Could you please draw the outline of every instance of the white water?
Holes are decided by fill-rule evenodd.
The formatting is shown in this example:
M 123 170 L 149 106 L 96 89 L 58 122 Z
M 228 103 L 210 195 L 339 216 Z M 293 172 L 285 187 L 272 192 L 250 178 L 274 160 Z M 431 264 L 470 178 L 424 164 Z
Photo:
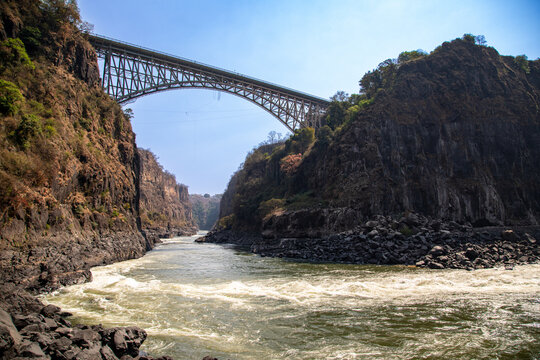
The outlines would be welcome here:
M 479 359 L 537 359 L 540 351 L 540 265 L 519 266 L 510 271 L 502 269 L 487 269 L 470 272 L 462 270 L 430 270 L 402 267 L 295 263 L 278 259 L 264 258 L 216 245 L 192 243 L 195 237 L 175 238 L 160 246 L 143 258 L 92 269 L 94 282 L 65 288 L 49 296 L 47 300 L 75 314 L 74 322 L 101 323 L 107 326 L 136 325 L 146 329 L 149 335 L 143 349 L 154 355 L 170 355 L 178 359 L 201 359 L 205 354 L 227 359 L 407 359 L 413 358 L 446 359 L 452 358 Z

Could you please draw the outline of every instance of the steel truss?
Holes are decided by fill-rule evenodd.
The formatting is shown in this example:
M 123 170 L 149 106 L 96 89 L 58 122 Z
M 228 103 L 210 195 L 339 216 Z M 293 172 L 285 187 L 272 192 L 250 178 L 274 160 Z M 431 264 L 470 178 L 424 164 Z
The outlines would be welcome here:
M 239 74 L 225 70 L 128 44 L 100 36 L 90 35 L 89 40 L 96 50 L 99 57 L 104 60 L 102 78 L 102 86 L 107 93 L 120 103 L 125 103 L 142 96 L 161 91 L 180 88 L 196 88 L 213 89 L 234 94 L 254 103 L 268 111 L 292 131 L 299 128 L 310 127 L 319 128 L 325 111 L 329 104 L 327 100 Z

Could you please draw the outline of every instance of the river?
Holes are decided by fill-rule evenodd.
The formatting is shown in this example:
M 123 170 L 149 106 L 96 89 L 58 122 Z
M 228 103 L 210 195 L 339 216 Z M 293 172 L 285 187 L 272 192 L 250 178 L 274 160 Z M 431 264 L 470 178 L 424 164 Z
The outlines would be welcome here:
M 540 352 L 540 265 L 519 266 L 512 270 L 490 269 L 472 271 L 458 270 L 431 270 L 397 266 L 371 266 L 301 263 L 272 258 L 264 258 L 219 245 L 194 243 L 195 236 L 170 239 L 141 258 L 92 269 L 93 282 L 67 287 L 47 296 L 45 300 L 73 313 L 72 322 L 110 326 L 140 326 L 150 334 L 142 349 L 155 356 L 169 355 L 177 359 L 198 359 L 210 355 L 225 359 L 538 359 Z

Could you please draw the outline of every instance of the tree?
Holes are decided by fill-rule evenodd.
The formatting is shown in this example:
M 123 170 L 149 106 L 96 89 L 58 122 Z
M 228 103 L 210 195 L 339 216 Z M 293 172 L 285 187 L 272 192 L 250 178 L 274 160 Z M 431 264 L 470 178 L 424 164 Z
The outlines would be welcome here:
M 14 83 L 4 80 L 0 80 L 0 113 L 8 115 L 12 115 L 17 113 L 20 109 L 20 105 L 24 99 L 18 87 Z
M 479 35 L 475 37 L 475 43 L 478 45 L 485 46 L 487 43 L 484 35 Z
M 330 97 L 330 100 L 333 101 L 341 101 L 341 102 L 350 100 L 349 99 L 349 94 L 343 91 L 337 91 L 334 95 Z
M 270 131 L 268 134 L 267 140 L 266 143 L 269 144 L 274 144 L 279 142 L 282 140 L 283 136 L 281 133 L 277 133 L 276 131 Z
M 416 50 L 410 51 L 405 51 L 399 54 L 397 61 L 399 65 L 400 64 L 404 62 L 417 59 L 426 56 L 427 54 L 424 50 L 420 49 Z
M 529 58 L 525 55 L 519 55 L 514 58 L 514 60 L 515 64 L 522 70 L 526 73 L 528 74 L 530 73 L 530 69 L 528 59 Z

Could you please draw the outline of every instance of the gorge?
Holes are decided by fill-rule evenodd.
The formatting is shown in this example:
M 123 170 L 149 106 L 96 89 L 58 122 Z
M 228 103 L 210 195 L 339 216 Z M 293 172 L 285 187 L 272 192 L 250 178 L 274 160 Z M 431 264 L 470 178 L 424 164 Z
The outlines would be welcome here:
M 133 115 L 108 96 L 100 86 L 97 56 L 87 37 L 75 1 L 7 0 L 0 2 L 0 359 L 162 359 L 211 356 L 242 358 L 387 358 L 391 356 L 443 358 L 532 358 L 539 353 L 538 317 L 540 214 L 540 61 L 502 55 L 470 34 L 443 44 L 430 53 L 410 50 L 380 64 L 360 80 L 361 94 L 336 94 L 318 128 L 300 127 L 288 140 L 265 143 L 251 151 L 222 196 L 193 195 L 160 165 L 152 151 L 138 148 L 130 119 Z M 205 236 L 194 236 L 198 228 L 212 230 Z

